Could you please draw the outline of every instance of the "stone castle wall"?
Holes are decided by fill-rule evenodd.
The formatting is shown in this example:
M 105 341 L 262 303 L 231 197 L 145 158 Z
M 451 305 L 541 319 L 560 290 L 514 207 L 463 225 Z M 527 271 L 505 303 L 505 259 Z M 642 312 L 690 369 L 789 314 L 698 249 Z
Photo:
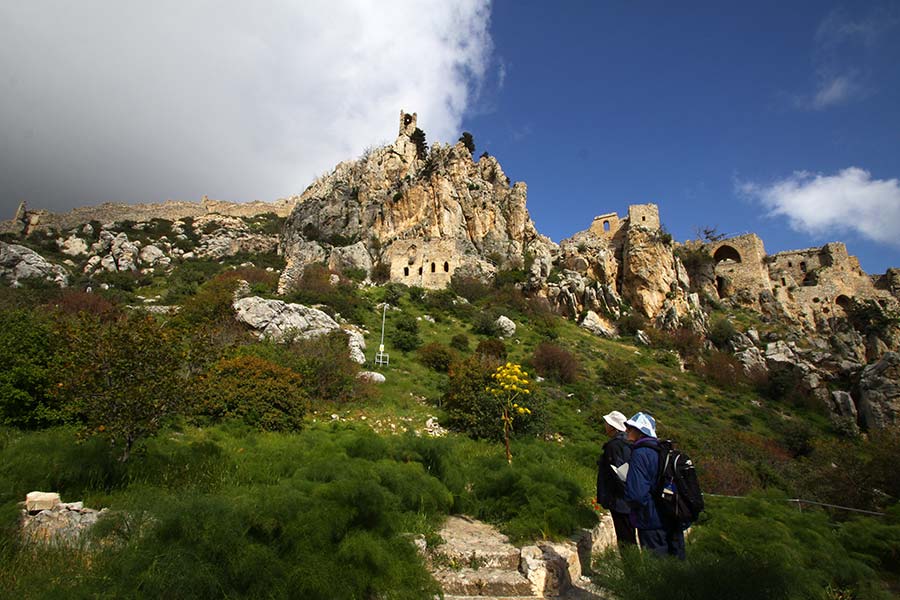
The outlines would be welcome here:
M 129 220 L 140 222 L 156 218 L 174 221 L 189 217 L 195 218 L 210 214 L 218 214 L 237 217 L 251 217 L 267 213 L 274 213 L 282 218 L 288 216 L 296 203 L 294 199 L 284 199 L 269 203 L 258 201 L 239 203 L 211 200 L 205 198 L 198 202 L 182 201 L 168 201 L 160 203 L 130 204 L 105 203 L 99 205 L 76 208 L 66 213 L 57 213 L 41 210 L 36 211 L 20 208 L 12 220 L 3 222 L 0 226 L 0 233 L 54 229 L 67 230 L 92 221 L 104 223 Z

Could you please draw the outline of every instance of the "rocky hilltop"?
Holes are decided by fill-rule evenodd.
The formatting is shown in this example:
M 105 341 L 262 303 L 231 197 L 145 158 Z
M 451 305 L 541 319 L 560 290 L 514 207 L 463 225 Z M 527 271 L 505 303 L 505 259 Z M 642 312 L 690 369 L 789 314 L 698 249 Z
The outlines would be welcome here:
M 424 146 L 424 134 L 417 128 L 416 114 L 401 112 L 398 139 L 391 145 L 371 150 L 358 160 L 344 162 L 308 187 L 295 201 L 296 205 L 285 225 L 284 248 L 287 265 L 280 284 L 283 291 L 295 284 L 306 264 L 325 261 L 331 268 L 352 267 L 369 270 L 376 264 L 384 265 L 392 281 L 429 288 L 442 288 L 456 272 L 488 277 L 499 268 L 523 265 L 526 256 L 540 257 L 536 264 L 544 266 L 544 275 L 549 274 L 549 258 L 554 245 L 538 233 L 526 209 L 527 187 L 521 181 L 512 185 L 495 158 L 485 155 L 476 161 L 465 144 Z

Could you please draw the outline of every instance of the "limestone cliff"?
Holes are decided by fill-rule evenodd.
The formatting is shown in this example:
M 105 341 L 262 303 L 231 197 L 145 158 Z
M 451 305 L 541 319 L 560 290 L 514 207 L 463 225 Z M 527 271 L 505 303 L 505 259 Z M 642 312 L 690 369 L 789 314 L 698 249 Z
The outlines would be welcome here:
M 279 288 L 287 290 L 298 280 L 304 266 L 315 261 L 342 262 L 362 269 L 381 262 L 390 268 L 390 280 L 430 288 L 444 287 L 456 271 L 487 275 L 502 267 L 522 266 L 526 251 L 538 256 L 537 264 L 549 271 L 549 256 L 556 247 L 546 238 L 538 234 L 526 208 L 527 187 L 524 183 L 511 184 L 497 160 L 484 154 L 476 163 L 463 142 L 452 146 L 436 144 L 428 150 L 416 142 L 416 115 L 401 112 L 399 136 L 392 145 L 374 149 L 359 159 L 341 163 L 331 173 L 315 181 L 298 198 L 284 230 L 284 252 L 287 263 Z M 339 261 L 331 258 L 339 252 Z

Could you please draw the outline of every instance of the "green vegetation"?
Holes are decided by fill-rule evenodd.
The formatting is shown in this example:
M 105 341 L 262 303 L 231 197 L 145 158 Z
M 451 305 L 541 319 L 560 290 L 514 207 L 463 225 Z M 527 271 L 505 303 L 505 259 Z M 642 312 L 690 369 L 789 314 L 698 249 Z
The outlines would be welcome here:
M 388 302 L 385 345 L 392 362 L 380 387 L 360 380 L 343 333 L 277 344 L 258 340 L 234 320 L 230 304 L 238 279 L 247 280 L 255 294 L 273 295 L 277 278 L 258 256 L 248 268 L 235 261 L 184 261 L 166 279 L 155 275 L 122 294 L 158 293 L 181 308 L 177 314 L 152 317 L 123 307 L 124 297 L 41 286 L 0 291 L 0 468 L 0 591 L 12 597 L 183 597 L 430 598 L 437 592 L 410 540 L 416 534 L 432 536 L 445 514 L 464 513 L 493 523 L 519 543 L 540 538 L 562 539 L 597 520 L 591 505 L 605 412 L 647 410 L 657 418 L 660 435 L 674 439 L 695 460 L 705 492 L 753 497 L 747 500 L 710 498 L 708 512 L 692 530 L 685 563 L 609 556 L 596 563 L 597 580 L 623 600 L 657 594 L 676 597 L 879 598 L 897 581 L 899 483 L 894 468 L 900 449 L 900 433 L 888 431 L 847 438 L 817 406 L 793 395 L 797 384 L 788 374 L 756 381 L 689 327 L 671 332 L 657 331 L 636 316 L 621 319 L 622 339 L 601 339 L 550 312 L 546 302 L 527 298 L 506 279 L 498 285 L 455 276 L 449 290 L 427 290 L 395 284 L 363 288 L 314 264 L 286 299 L 316 305 L 367 330 L 369 360 L 381 329 L 381 302 Z M 17 502 L 34 489 L 59 491 L 65 499 L 111 510 L 96 528 L 93 548 L 36 553 L 17 539 Z M 533 386 L 526 402 L 512 401 L 511 464 L 505 459 L 503 404 L 487 391 L 498 365 L 521 364 Z M 712 317 L 714 343 L 722 344 L 750 326 L 766 331 L 750 313 L 722 309 Z M 846 514 L 787 504 L 787 496 L 891 513 L 886 517 L 847 519 Z M 493 324 L 501 313 L 518 325 L 514 337 L 501 342 Z M 422 430 L 431 415 L 452 433 L 431 439 Z M 631 335 L 638 327 L 647 332 L 652 347 L 636 346 Z

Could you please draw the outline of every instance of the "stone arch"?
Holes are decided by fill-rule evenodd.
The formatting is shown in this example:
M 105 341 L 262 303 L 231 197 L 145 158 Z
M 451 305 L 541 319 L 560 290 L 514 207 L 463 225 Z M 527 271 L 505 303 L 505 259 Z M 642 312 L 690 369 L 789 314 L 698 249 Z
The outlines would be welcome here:
M 609 232 L 611 227 L 610 225 L 610 221 L 608 220 L 604 220 L 602 224 L 603 225 L 603 229 L 605 232 Z
M 713 255 L 713 259 L 717 263 L 727 260 L 731 260 L 738 263 L 742 262 L 741 254 L 732 246 L 725 244 L 718 248 Z
M 846 311 L 851 305 L 851 299 L 847 296 L 842 294 L 835 297 L 835 304 L 840 307 Z

